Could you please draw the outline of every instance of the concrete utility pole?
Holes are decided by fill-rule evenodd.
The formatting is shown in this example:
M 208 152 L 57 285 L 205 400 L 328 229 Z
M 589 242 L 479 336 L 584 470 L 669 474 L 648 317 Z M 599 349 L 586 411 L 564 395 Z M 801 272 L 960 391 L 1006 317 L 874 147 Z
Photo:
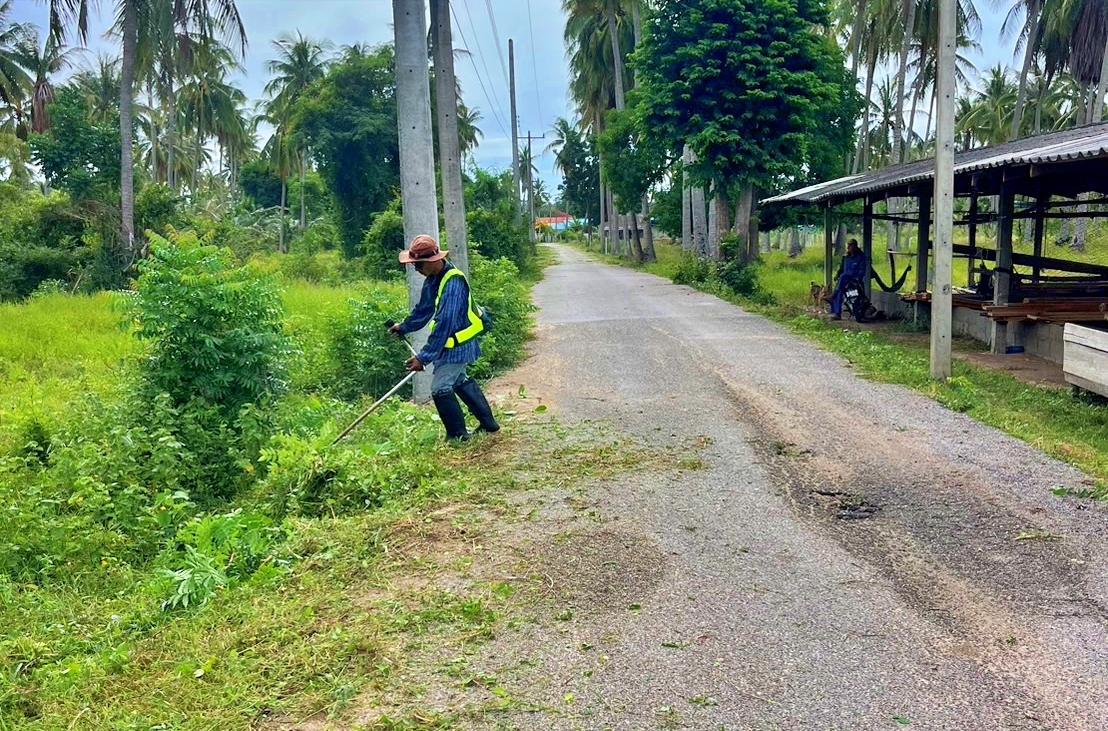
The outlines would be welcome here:
M 415 236 L 425 234 L 439 239 L 431 115 L 426 42 L 427 32 L 423 0 L 393 0 L 396 66 L 396 89 L 402 201 L 405 239 L 410 243 Z M 424 278 L 409 266 L 407 276 L 410 306 L 414 308 L 419 301 Z M 414 380 L 413 394 L 416 401 L 422 402 L 430 398 L 430 373 L 418 374 Z M 413 334 L 414 347 L 418 350 L 426 343 L 427 333 L 425 329 Z
M 460 155 L 460 143 L 458 129 L 458 108 L 450 18 L 449 0 L 430 0 L 435 70 L 439 145 L 439 159 L 442 182 L 444 218 L 447 231 L 447 245 L 452 263 L 469 277 L 466 218 Z
M 514 61 L 514 41 L 510 38 L 508 43 L 509 49 L 510 100 L 511 114 L 513 172 L 515 191 L 513 200 L 517 217 L 517 223 L 522 221 L 522 208 L 520 198 L 521 185 L 519 151 L 518 122 L 516 98 L 515 66 Z
M 531 154 L 532 148 L 532 140 L 545 139 L 545 134 L 536 136 L 531 134 L 528 130 L 527 139 L 527 152 L 528 164 L 526 172 L 526 182 L 528 199 L 529 217 L 530 227 L 529 238 L 532 250 L 535 251 L 537 244 L 537 233 L 535 229 L 535 212 L 534 199 L 533 172 L 534 162 Z
M 956 55 L 956 0 L 939 0 L 939 43 L 937 101 L 937 132 L 934 198 L 935 213 L 934 280 L 931 308 L 931 350 L 930 373 L 933 379 L 944 380 L 951 375 L 952 285 L 952 245 L 954 202 L 955 63 Z
M 692 224 L 691 189 L 689 189 L 687 167 L 690 160 L 690 153 L 687 145 L 685 145 L 682 152 L 682 178 L 681 182 L 682 190 L 682 248 L 686 251 L 694 251 L 692 237 Z

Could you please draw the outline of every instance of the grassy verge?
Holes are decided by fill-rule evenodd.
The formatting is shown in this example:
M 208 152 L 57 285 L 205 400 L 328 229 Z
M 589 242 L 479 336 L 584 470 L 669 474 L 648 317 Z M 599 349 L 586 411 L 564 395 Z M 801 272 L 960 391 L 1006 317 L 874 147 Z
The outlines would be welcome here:
M 512 587 L 496 582 L 479 582 L 461 591 L 450 591 L 417 581 L 451 559 L 426 544 L 420 552 L 403 549 L 415 537 L 434 530 L 436 511 L 467 520 L 456 506 L 501 513 L 505 494 L 516 489 L 563 485 L 580 479 L 604 477 L 658 463 L 667 457 L 614 442 L 597 431 L 565 430 L 556 423 L 529 417 L 510 424 L 510 433 L 460 450 L 439 445 L 413 457 L 429 466 L 417 485 L 373 510 L 316 519 L 291 519 L 280 526 L 286 535 L 278 562 L 242 585 L 221 590 L 203 607 L 169 613 L 161 611 L 152 592 L 109 594 L 76 586 L 35 587 L 0 584 L 0 626 L 20 629 L 18 636 L 7 636 L 0 654 L 0 729 L 170 729 L 174 730 L 284 728 L 306 722 L 340 719 L 353 707 L 385 709 L 385 698 L 417 699 L 421 690 L 410 682 L 412 652 L 429 640 L 448 643 L 457 652 L 492 637 Z M 359 447 L 364 450 L 401 424 L 421 435 L 439 430 L 428 410 L 399 404 Z M 389 717 L 382 709 L 366 721 L 366 729 L 435 728 L 428 716 Z M 535 408 L 520 400 L 513 409 L 522 415 Z
M 931 381 L 928 344 L 921 339 L 905 338 L 905 330 L 890 327 L 859 331 L 849 330 L 804 311 L 811 281 L 822 281 L 822 253 L 812 248 L 793 260 L 782 252 L 771 252 L 758 267 L 759 288 L 777 302 L 771 305 L 757 303 L 721 288 L 716 281 L 701 289 L 779 322 L 793 332 L 848 360 L 861 376 L 880 382 L 903 385 L 1032 445 L 1047 454 L 1080 469 L 1095 481 L 1081 496 L 1108 499 L 1108 404 L 1066 390 L 1042 388 L 1025 384 L 1009 374 L 959 360 L 953 363 L 954 376 L 943 384 Z M 663 244 L 657 246 L 659 262 L 645 265 L 634 264 L 613 256 L 595 255 L 610 263 L 631 266 L 672 279 L 681 261 L 680 247 Z M 981 344 L 963 341 L 955 347 L 964 351 L 979 350 Z

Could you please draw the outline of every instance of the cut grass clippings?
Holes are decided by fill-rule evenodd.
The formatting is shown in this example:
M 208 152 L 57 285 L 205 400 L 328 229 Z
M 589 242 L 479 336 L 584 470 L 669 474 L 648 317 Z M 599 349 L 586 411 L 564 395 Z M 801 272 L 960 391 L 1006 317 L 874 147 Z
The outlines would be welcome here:
M 511 592 L 496 584 L 478 582 L 467 589 L 446 591 L 430 582 L 412 591 L 397 591 L 399 582 L 410 588 L 420 572 L 432 574 L 446 558 L 430 550 L 422 561 L 391 562 L 436 513 L 459 514 L 470 509 L 506 513 L 505 496 L 513 490 L 558 486 L 677 464 L 677 452 L 648 450 L 615 439 L 599 425 L 563 428 L 555 421 L 506 418 L 506 432 L 459 449 L 441 444 L 424 455 L 442 467 L 440 474 L 373 511 L 315 519 L 297 518 L 286 521 L 288 566 L 283 570 L 263 572 L 240 586 L 219 592 L 206 605 L 172 613 L 159 612 L 155 597 L 142 594 L 107 596 L 67 586 L 41 587 L 0 584 L 0 620 L 20 636 L 9 635 L 0 667 L 0 728 L 4 730 L 174 729 L 182 731 L 288 728 L 304 722 L 340 719 L 354 707 L 381 709 L 366 728 L 447 728 L 444 717 L 388 707 L 385 695 L 413 700 L 406 676 L 413 644 L 444 643 L 462 648 L 491 638 Z M 422 419 L 431 420 L 428 411 L 405 406 Z

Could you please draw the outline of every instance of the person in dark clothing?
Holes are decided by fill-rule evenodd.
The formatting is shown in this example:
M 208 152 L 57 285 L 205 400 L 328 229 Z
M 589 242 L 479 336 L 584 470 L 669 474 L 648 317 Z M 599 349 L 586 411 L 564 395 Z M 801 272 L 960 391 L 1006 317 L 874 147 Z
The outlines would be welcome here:
M 831 302 L 832 318 L 840 321 L 842 317 L 843 299 L 845 287 L 851 280 L 856 279 L 864 283 L 870 272 L 870 265 L 866 258 L 864 253 L 860 250 L 856 239 L 849 239 L 847 246 L 847 250 L 837 274 L 837 281 Z
M 480 355 L 478 336 L 484 329 L 481 313 L 473 302 L 468 281 L 462 272 L 446 261 L 448 251 L 440 251 L 438 244 L 431 236 L 421 235 L 412 240 L 409 249 L 399 254 L 401 264 L 411 265 L 425 277 L 420 302 L 405 320 L 391 327 L 390 332 L 401 337 L 431 324 L 430 334 L 424 348 L 406 364 L 409 371 L 421 371 L 428 365 L 433 365 L 432 397 L 449 441 L 463 441 L 469 438 L 464 415 L 456 397 L 460 397 L 479 423 L 478 431 L 497 432 L 500 428 L 480 387 L 466 372 L 467 366 L 477 360 Z

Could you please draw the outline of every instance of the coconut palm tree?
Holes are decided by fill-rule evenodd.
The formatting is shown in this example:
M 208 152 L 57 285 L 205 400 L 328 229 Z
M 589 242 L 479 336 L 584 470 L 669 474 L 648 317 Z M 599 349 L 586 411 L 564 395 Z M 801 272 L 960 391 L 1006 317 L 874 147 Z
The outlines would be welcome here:
M 198 176 L 202 167 L 202 149 L 209 136 L 231 135 L 241 123 L 237 114 L 246 101 L 245 94 L 226 80 L 226 72 L 240 70 L 232 53 L 228 48 L 214 41 L 206 41 L 194 47 L 194 64 L 191 78 L 180 89 L 181 112 L 183 120 L 194 136 L 196 163 L 192 169 L 190 190 L 196 192 Z
M 1017 85 L 1010 76 L 1006 68 L 998 64 L 987 72 L 982 89 L 975 97 L 967 115 L 958 121 L 960 125 L 973 130 L 973 141 L 986 146 L 1000 144 L 1008 140 L 1018 92 Z
M 103 122 L 119 116 L 118 106 L 120 82 L 119 72 L 120 58 L 99 54 L 94 66 L 86 65 L 74 74 L 71 81 L 82 94 L 91 121 Z
M 34 34 L 34 28 L 26 24 L 14 23 L 10 21 L 13 0 L 3 0 L 0 4 L 0 100 L 9 107 L 13 123 L 20 133 L 25 135 L 24 122 L 24 103 L 33 85 L 33 80 L 19 59 L 20 49 Z
M 117 0 L 115 7 L 116 22 L 112 33 L 120 38 L 122 49 L 120 71 L 119 111 L 121 135 L 121 213 L 123 239 L 134 256 L 144 253 L 135 241 L 133 222 L 134 189 L 133 184 L 133 150 L 132 113 L 136 64 L 140 26 L 139 21 L 144 9 L 152 3 L 172 3 L 174 24 L 179 28 L 190 29 L 205 37 L 224 34 L 245 53 L 246 32 L 234 0 Z M 75 29 L 78 37 L 82 42 L 87 40 L 89 11 L 99 4 L 96 0 L 48 0 L 51 36 L 59 43 L 63 41 L 67 32 Z
M 47 110 L 47 104 L 54 99 L 54 88 L 51 82 L 51 77 L 70 67 L 79 49 L 67 49 L 53 38 L 48 36 L 44 45 L 40 46 L 37 32 L 32 32 L 24 37 L 16 47 L 12 57 L 27 73 L 31 83 L 30 100 L 31 132 L 40 133 L 47 131 L 50 126 Z
M 298 30 L 296 36 L 283 34 L 270 43 L 277 52 L 277 58 L 267 61 L 266 69 L 273 76 L 264 89 L 267 96 L 274 101 L 277 109 L 290 110 L 306 89 L 325 75 L 327 64 L 327 55 L 334 47 L 330 41 L 305 37 Z M 306 177 L 307 151 L 305 145 L 298 150 L 301 190 L 300 230 L 306 229 L 306 210 L 303 192 Z

